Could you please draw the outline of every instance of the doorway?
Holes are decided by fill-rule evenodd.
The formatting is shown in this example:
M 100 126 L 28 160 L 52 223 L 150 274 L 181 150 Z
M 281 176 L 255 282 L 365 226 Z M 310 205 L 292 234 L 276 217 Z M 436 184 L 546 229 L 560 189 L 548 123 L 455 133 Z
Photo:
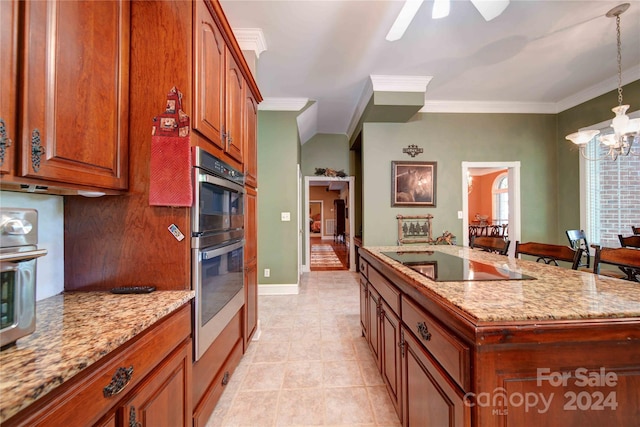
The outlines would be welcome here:
M 508 216 L 507 220 L 508 232 L 508 238 L 511 242 L 508 255 L 515 256 L 515 241 L 519 241 L 521 237 L 520 190 L 520 161 L 515 162 L 462 162 L 462 200 L 463 242 L 464 247 L 469 245 L 469 225 L 474 221 L 487 221 L 497 214 L 492 192 L 487 193 L 491 199 L 485 205 L 491 206 L 485 210 L 491 212 L 472 212 L 469 208 L 471 192 L 478 190 L 474 185 L 474 177 L 490 174 L 500 176 L 504 170 L 508 184 L 506 194 L 508 201 Z M 498 218 L 498 222 L 504 223 L 505 218 Z
M 304 272 L 311 272 L 311 249 L 313 244 L 322 245 L 322 248 L 315 248 L 321 251 L 333 251 L 339 259 L 343 257 L 346 261 L 344 269 L 355 271 L 355 253 L 353 243 L 353 234 L 349 231 L 354 229 L 354 223 L 353 212 L 348 212 L 354 204 L 354 177 L 345 178 L 314 176 L 305 176 L 305 195 L 304 212 L 311 214 L 313 204 L 321 201 L 321 224 L 316 224 L 316 228 L 320 226 L 320 234 L 312 230 L 311 218 L 308 218 L 308 225 L 303 228 L 305 253 L 305 260 L 302 268 Z M 343 199 L 346 206 L 345 213 L 346 234 L 344 240 L 335 237 L 334 208 L 334 199 Z M 326 193 L 326 197 L 318 197 L 319 187 L 322 193 Z

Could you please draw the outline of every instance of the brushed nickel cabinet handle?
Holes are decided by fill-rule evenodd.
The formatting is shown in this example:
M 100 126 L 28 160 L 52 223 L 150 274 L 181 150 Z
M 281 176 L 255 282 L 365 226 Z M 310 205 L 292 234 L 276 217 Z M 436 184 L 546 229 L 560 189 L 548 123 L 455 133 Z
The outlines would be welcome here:
M 419 334 L 421 335 L 422 339 L 426 341 L 430 341 L 431 337 L 431 333 L 428 330 L 428 328 L 425 322 L 418 322 L 417 326 Z
M 108 385 L 103 388 L 103 394 L 105 398 L 114 396 L 118 394 L 127 386 L 130 381 L 132 377 L 134 368 L 131 365 L 129 368 L 119 367 L 114 374 L 111 381 Z

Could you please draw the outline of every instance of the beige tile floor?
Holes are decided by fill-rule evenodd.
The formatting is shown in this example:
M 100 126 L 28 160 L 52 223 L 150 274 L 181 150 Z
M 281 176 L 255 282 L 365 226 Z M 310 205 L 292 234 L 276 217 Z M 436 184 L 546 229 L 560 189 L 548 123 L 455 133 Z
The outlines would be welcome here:
M 259 316 L 262 332 L 259 340 L 252 342 L 226 388 L 206 427 L 227 426 L 263 427 L 280 426 L 378 426 L 400 427 L 399 421 L 367 344 L 361 334 L 359 315 L 359 286 L 357 274 L 345 271 L 309 272 L 302 277 L 299 295 L 259 296 Z

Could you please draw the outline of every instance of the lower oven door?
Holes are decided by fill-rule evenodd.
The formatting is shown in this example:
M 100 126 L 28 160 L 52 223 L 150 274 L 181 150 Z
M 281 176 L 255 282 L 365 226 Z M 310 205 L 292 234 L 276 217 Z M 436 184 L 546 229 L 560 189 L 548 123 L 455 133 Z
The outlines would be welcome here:
M 213 247 L 193 250 L 193 285 L 196 292 L 195 301 L 195 359 L 198 360 L 242 307 L 244 303 L 244 239 Z

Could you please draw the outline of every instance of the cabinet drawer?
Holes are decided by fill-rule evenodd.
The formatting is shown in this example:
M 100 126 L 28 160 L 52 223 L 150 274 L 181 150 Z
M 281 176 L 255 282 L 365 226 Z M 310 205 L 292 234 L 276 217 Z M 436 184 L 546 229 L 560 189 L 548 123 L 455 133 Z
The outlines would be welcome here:
M 130 391 L 184 340 L 188 338 L 191 332 L 191 317 L 190 304 L 187 304 L 152 328 L 133 343 L 129 345 L 125 344 L 123 350 L 112 356 L 106 355 L 106 361 L 99 366 L 88 368 L 86 373 L 79 373 L 77 381 L 71 380 L 68 385 L 63 385 L 64 390 L 61 394 L 54 393 L 55 399 L 39 411 L 26 408 L 31 413 L 24 418 L 18 416 L 8 420 L 7 425 L 52 426 L 93 425 Z M 109 397 L 104 396 L 104 388 L 111 383 L 115 373 L 120 368 L 129 368 L 134 367 L 128 382 L 119 393 Z
M 385 278 L 376 270 L 373 268 L 368 268 L 368 275 L 369 281 L 375 288 L 388 305 L 395 313 L 396 315 L 400 316 L 400 293 L 398 289 Z
M 402 298 L 402 321 L 407 327 L 416 337 L 421 344 L 440 364 L 459 385 L 465 390 L 469 390 L 470 386 L 470 348 L 453 336 L 432 317 L 407 298 Z

